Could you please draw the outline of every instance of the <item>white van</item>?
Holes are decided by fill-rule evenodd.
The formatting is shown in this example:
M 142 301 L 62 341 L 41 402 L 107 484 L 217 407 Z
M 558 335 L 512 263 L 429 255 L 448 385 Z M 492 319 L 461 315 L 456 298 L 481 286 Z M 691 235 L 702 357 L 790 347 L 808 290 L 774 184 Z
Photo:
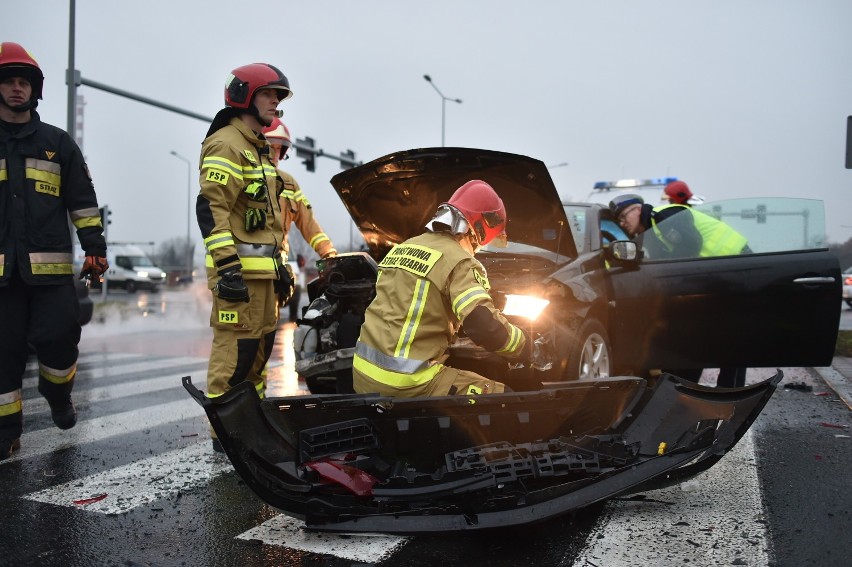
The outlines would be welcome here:
M 107 282 L 107 289 L 113 288 L 123 288 L 129 293 L 134 293 L 138 288 L 156 293 L 165 282 L 166 277 L 164 272 L 154 264 L 145 252 L 135 245 L 119 245 L 109 244 L 107 250 L 107 258 L 110 266 L 105 275 Z

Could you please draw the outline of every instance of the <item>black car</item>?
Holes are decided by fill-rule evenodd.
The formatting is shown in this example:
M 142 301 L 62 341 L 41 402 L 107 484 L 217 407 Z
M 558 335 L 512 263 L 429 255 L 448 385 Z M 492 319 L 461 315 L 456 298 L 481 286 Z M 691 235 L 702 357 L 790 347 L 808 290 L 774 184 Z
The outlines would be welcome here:
M 331 388 L 337 393 L 260 400 L 252 387 L 241 385 L 222 396 L 207 398 L 185 377 L 184 386 L 204 408 L 236 470 L 263 500 L 319 530 L 409 532 L 483 528 L 536 522 L 610 497 L 661 487 L 689 478 L 713 464 L 736 443 L 762 409 L 782 375 L 745 388 L 706 388 L 683 380 L 666 369 L 707 367 L 820 366 L 831 363 L 839 320 L 840 271 L 837 259 L 822 246 L 821 204 L 806 201 L 715 203 L 706 210 L 749 236 L 751 255 L 657 259 L 622 234 L 605 206 L 561 203 L 544 163 L 524 156 L 465 148 L 433 148 L 395 153 L 336 175 L 331 181 L 367 242 L 369 253 L 344 254 L 318 263 L 320 277 L 308 284 L 309 305 L 296 332 L 297 369 L 313 388 Z M 437 205 L 470 178 L 488 181 L 504 199 L 508 215 L 509 248 L 482 250 L 477 256 L 487 269 L 495 304 L 532 336 L 545 336 L 553 347 L 556 363 L 546 373 L 510 366 L 460 336 L 446 364 L 468 367 L 511 385 L 514 392 L 475 397 L 457 396 L 403 399 L 349 393 L 352 350 L 365 309 L 374 294 L 376 264 L 392 246 L 422 231 Z
M 486 268 L 495 302 L 514 323 L 551 340 L 559 356 L 555 368 L 545 375 L 514 372 L 511 379 L 502 360 L 475 347 L 462 336 L 451 350 L 456 365 L 470 366 L 494 378 L 534 387 L 536 382 L 595 378 L 621 374 L 644 376 L 652 369 L 739 367 L 810 366 L 831 361 L 840 313 L 836 304 L 842 293 L 838 260 L 825 249 L 822 202 L 802 199 L 740 199 L 703 204 L 699 209 L 725 221 L 748 237 L 753 254 L 737 256 L 654 259 L 641 249 L 634 259 L 612 254 L 632 245 L 604 204 L 562 203 L 543 163 L 527 157 L 475 149 L 441 148 L 400 152 L 338 174 L 331 181 L 366 240 L 370 254 L 348 254 L 318 262 L 319 277 L 308 284 L 309 306 L 295 334 L 297 371 L 313 393 L 347 392 L 346 383 L 353 349 L 366 306 L 372 298 L 376 266 L 393 245 L 421 232 L 439 203 L 447 201 L 456 187 L 477 176 L 492 184 L 504 200 L 508 215 L 509 248 L 487 247 L 476 256 Z M 539 299 L 548 304 L 535 319 L 529 305 Z

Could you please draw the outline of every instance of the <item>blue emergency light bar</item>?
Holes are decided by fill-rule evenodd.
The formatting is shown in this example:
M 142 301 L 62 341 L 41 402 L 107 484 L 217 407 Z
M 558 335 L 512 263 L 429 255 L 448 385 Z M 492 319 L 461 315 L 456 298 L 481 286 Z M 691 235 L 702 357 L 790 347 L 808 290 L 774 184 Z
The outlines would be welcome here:
M 613 181 L 596 181 L 593 187 L 596 190 L 603 190 L 618 189 L 653 186 L 664 186 L 671 182 L 679 180 L 677 177 L 660 177 L 662 178 L 643 179 L 628 179 Z

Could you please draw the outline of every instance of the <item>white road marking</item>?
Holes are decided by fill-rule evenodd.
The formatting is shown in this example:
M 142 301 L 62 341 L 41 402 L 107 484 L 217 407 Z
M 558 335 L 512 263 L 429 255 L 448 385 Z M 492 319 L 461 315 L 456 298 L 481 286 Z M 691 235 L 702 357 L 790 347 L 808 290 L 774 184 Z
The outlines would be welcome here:
M 598 526 L 590 536 L 591 546 L 573 563 L 574 567 L 619 567 L 639 565 L 720 565 L 743 564 L 752 567 L 769 566 L 770 539 L 763 511 L 761 492 L 756 469 L 753 437 L 749 430 L 730 453 L 704 473 L 681 485 L 661 490 L 646 492 L 646 501 L 613 501 L 607 504 L 606 511 Z
M 97 387 L 73 392 L 72 397 L 76 404 L 106 401 L 147 394 L 182 386 L 181 378 L 190 373 L 194 383 L 206 384 L 206 370 L 198 372 L 174 374 L 157 378 L 145 378 L 110 386 Z M 23 412 L 27 415 L 43 411 L 47 411 L 49 407 L 46 400 L 41 397 L 25 399 Z M 182 389 L 180 395 L 186 395 Z
M 303 522 L 285 515 L 279 515 L 237 536 L 238 539 L 259 541 L 265 543 L 318 554 L 331 555 L 362 563 L 376 563 L 388 557 L 404 545 L 411 538 L 381 534 L 328 534 L 306 531 Z
M 64 431 L 53 428 L 24 433 L 21 438 L 21 449 L 8 459 L 0 462 L 0 466 L 22 459 L 50 453 L 55 451 L 105 439 L 195 417 L 207 421 L 204 411 L 196 402 L 187 395 L 186 399 L 92 419 L 79 421 L 73 429 Z
M 145 355 L 134 353 L 113 353 L 81 352 L 78 357 L 78 364 L 93 362 L 114 361 L 130 359 L 137 359 L 142 360 L 146 358 Z M 38 362 L 36 356 L 30 356 L 27 361 L 26 366 L 26 371 L 33 371 L 38 369 Z
M 89 379 L 102 379 L 106 378 L 117 379 L 130 374 L 142 372 L 155 372 L 172 369 L 176 366 L 183 365 L 206 364 L 209 360 L 200 358 L 169 358 L 157 360 L 145 360 L 128 364 L 111 365 L 109 360 L 102 366 L 81 371 L 80 376 Z M 24 378 L 23 387 L 35 387 L 39 381 L 37 373 L 33 376 Z
M 234 470 L 226 457 L 213 453 L 208 443 L 192 443 L 192 445 L 79 479 L 23 496 L 25 499 L 105 514 L 120 514 L 142 505 L 173 496 L 179 492 L 201 485 L 226 472 Z M 106 498 L 89 504 L 74 504 L 74 501 L 88 499 L 104 494 Z

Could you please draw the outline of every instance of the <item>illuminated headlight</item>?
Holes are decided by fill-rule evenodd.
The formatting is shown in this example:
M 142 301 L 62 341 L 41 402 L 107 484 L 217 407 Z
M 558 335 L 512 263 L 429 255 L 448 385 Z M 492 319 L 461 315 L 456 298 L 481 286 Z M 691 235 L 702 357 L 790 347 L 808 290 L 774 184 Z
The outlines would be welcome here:
M 146 271 L 138 271 L 137 274 L 137 276 L 143 278 L 147 278 L 149 275 L 150 274 Z
M 531 296 L 510 294 L 506 296 L 506 304 L 503 310 L 504 315 L 525 317 L 531 320 L 535 320 L 549 303 L 549 300 Z

